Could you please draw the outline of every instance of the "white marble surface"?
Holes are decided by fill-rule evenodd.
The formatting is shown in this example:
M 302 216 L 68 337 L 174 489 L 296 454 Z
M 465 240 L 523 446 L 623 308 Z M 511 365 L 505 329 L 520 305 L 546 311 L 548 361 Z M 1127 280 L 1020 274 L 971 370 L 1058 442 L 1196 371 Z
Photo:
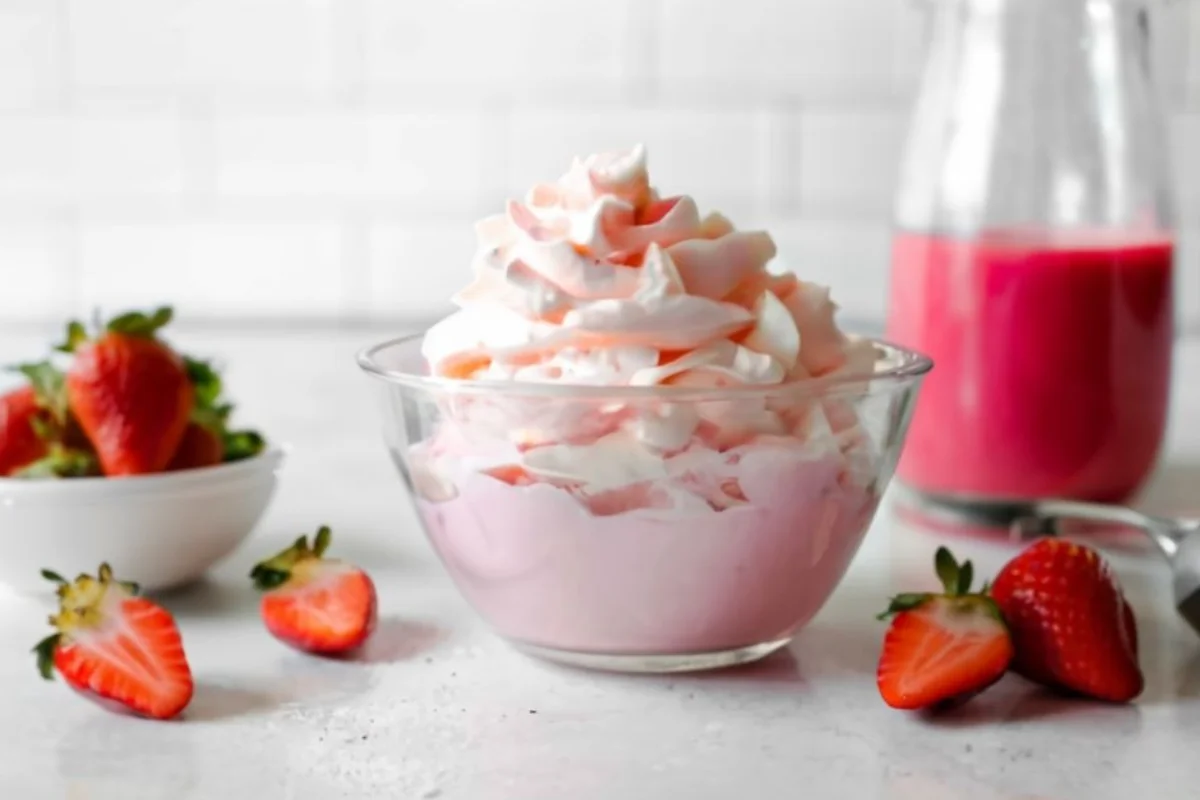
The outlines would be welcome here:
M 519 655 L 490 635 L 458 598 L 426 546 L 376 433 L 373 403 L 351 353 L 384 334 L 364 331 L 296 334 L 176 332 L 188 349 L 230 358 L 229 379 L 246 416 L 295 448 L 273 508 L 253 537 L 201 585 L 162 598 L 178 617 L 199 687 L 185 721 L 158 723 L 112 715 L 37 677 L 29 648 L 44 634 L 48 599 L 0 596 L 0 798 L 231 800 L 250 797 L 307 800 L 408 798 L 558 800 L 758 797 L 1099 800 L 1195 798 L 1200 787 L 1200 641 L 1173 615 L 1163 563 L 1139 545 L 1110 551 L 1139 615 L 1148 688 L 1136 704 L 1122 708 L 1058 700 L 1011 676 L 960 712 L 934 721 L 888 709 L 876 695 L 873 673 L 883 626 L 872 618 L 891 591 L 931 586 L 930 555 L 945 536 L 903 524 L 886 507 L 834 598 L 791 648 L 752 668 L 694 677 L 619 677 L 558 668 Z M 328 662 L 296 654 L 270 639 L 258 624 L 247 572 L 256 558 L 325 521 L 335 527 L 339 551 L 371 568 L 380 587 L 383 624 L 363 663 Z M 1144 503 L 1159 510 L 1200 512 L 1200 346 L 1181 346 L 1171 434 L 1164 469 Z M 990 574 L 1014 549 L 1008 543 L 959 536 L 953 548 Z M 1 360 L 36 356 L 38 340 L 23 334 L 0 337 Z

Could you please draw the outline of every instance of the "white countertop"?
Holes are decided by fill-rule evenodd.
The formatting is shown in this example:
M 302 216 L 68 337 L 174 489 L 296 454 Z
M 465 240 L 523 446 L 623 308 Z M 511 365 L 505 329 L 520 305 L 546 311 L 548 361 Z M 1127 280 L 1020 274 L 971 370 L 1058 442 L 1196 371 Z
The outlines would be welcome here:
M 268 434 L 295 447 L 269 515 L 249 541 L 202 584 L 163 599 L 179 620 L 198 686 L 185 720 L 165 724 L 112 715 L 37 676 L 29 648 L 45 634 L 48 601 L 0 595 L 0 797 L 75 800 L 390 799 L 397 798 L 564 800 L 755 797 L 1098 800 L 1196 798 L 1200 781 L 1200 640 L 1174 615 L 1164 563 L 1141 545 L 1111 556 L 1138 614 L 1147 689 L 1135 705 L 1116 707 L 1056 699 L 1012 676 L 955 714 L 932 720 L 886 708 L 875 691 L 874 668 L 884 625 L 873 619 L 893 591 L 932 586 L 932 551 L 945 538 L 896 521 L 886 503 L 843 584 L 792 647 L 753 667 L 701 676 L 623 677 L 554 667 L 519 654 L 492 636 L 458 597 L 427 547 L 376 431 L 375 406 L 351 354 L 386 334 L 358 331 L 297 334 L 179 332 L 174 339 L 196 354 L 234 355 L 227 380 L 250 425 L 269 420 Z M 382 623 L 363 663 L 323 661 L 289 651 L 261 630 L 247 573 L 254 561 L 321 523 L 332 524 L 338 552 L 370 568 L 380 589 Z M 1160 511 L 1200 511 L 1200 341 L 1180 346 L 1171 434 L 1162 472 L 1143 504 Z M 952 547 L 990 575 L 1015 549 L 1003 541 L 961 538 Z M 0 361 L 36 356 L 40 340 L 24 334 L 0 336 Z

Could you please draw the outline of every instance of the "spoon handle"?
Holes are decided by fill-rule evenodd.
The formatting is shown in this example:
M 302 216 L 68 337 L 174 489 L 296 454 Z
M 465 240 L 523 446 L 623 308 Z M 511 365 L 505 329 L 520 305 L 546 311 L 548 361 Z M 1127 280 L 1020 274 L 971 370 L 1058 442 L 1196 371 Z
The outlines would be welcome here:
M 1173 558 L 1178 551 L 1181 542 L 1187 531 L 1180 522 L 1143 513 L 1130 507 L 1076 501 L 1048 499 L 1033 503 L 1029 513 L 1015 522 L 1014 526 L 1024 529 L 1031 523 L 1043 525 L 1061 520 L 1069 519 L 1126 525 L 1140 529 L 1151 539 L 1167 558 Z

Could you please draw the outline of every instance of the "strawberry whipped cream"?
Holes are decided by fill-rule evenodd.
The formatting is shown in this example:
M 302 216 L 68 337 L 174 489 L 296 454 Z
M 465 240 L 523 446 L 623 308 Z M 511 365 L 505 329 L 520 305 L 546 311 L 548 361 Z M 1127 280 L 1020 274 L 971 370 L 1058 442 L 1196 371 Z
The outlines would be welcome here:
M 604 654 L 663 654 L 731 650 L 785 640 L 823 604 L 855 552 L 875 509 L 878 456 L 851 400 L 787 389 L 795 381 L 838 373 L 871 374 L 877 356 L 872 345 L 841 333 L 827 288 L 767 269 L 777 250 L 767 232 L 741 231 L 719 213 L 702 215 L 690 196 L 660 197 L 648 179 L 645 150 L 640 148 L 578 160 L 556 183 L 535 185 L 523 201 L 510 200 L 504 213 L 478 222 L 474 280 L 453 299 L 459 310 L 427 331 L 421 350 L 432 376 L 472 381 L 472 391 L 436 390 L 440 417 L 431 435 L 407 452 L 406 465 L 434 546 L 468 599 L 507 637 L 544 648 Z

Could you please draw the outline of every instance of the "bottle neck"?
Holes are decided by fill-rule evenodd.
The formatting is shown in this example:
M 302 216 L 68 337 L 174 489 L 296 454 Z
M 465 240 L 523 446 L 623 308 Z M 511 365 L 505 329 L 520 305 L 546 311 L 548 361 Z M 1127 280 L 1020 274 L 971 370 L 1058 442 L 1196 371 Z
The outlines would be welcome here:
M 1165 153 L 1165 137 L 1150 68 L 1150 30 L 1145 5 L 1137 0 L 936 0 L 928 57 L 902 168 L 897 211 L 901 226 L 969 232 L 985 226 L 1116 227 L 1132 224 L 1169 225 L 1173 223 Z

